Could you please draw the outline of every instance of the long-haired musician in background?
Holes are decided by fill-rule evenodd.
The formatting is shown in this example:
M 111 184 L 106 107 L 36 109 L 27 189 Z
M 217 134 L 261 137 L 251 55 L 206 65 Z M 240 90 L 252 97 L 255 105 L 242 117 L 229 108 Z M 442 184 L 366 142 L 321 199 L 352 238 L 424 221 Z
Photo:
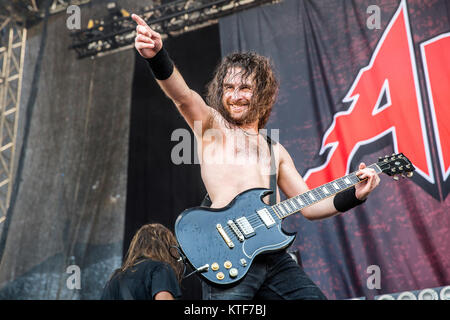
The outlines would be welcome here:
M 179 286 L 181 282 L 184 271 L 183 264 L 177 260 L 175 255 L 171 253 L 171 249 L 178 244 L 172 232 L 163 225 L 155 223 L 156 224 L 146 224 L 139 229 L 133 238 L 122 266 L 114 272 L 104 289 L 101 298 L 103 300 L 173 300 L 181 297 L 181 290 Z

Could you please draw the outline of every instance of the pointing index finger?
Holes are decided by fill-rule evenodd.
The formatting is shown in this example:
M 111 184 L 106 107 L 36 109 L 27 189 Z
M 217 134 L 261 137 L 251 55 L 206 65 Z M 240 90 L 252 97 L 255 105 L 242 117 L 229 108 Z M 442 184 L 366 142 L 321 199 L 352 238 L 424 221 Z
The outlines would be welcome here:
M 132 19 L 139 25 L 141 25 L 145 27 L 148 27 L 147 23 L 139 16 L 135 14 L 132 14 Z

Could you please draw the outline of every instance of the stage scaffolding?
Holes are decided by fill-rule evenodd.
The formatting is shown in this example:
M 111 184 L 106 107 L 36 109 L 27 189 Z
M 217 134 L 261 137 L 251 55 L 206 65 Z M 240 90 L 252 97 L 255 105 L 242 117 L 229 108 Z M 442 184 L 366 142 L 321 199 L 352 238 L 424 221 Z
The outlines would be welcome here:
M 5 221 L 7 212 L 10 202 L 13 187 L 14 165 L 20 101 L 27 30 L 28 27 L 40 22 L 44 18 L 46 9 L 44 6 L 45 1 L 27 0 L 22 1 L 16 1 L 1 4 L 0 25 L 0 224 Z M 51 15 L 65 11 L 69 5 L 83 5 L 89 3 L 91 0 L 53 0 L 47 3 L 49 6 L 48 14 Z
M 173 36 L 218 23 L 219 18 L 259 6 L 281 2 L 281 0 L 174 0 L 158 5 L 158 1 L 154 1 L 154 5 L 136 11 L 148 24 L 152 29 L 161 34 L 163 39 L 169 36 Z M 73 44 L 69 48 L 76 51 L 79 59 L 88 57 L 93 58 L 102 56 L 131 48 L 134 46 L 136 24 L 131 18 L 126 8 L 120 8 L 114 1 L 108 5 L 109 14 L 102 19 L 96 21 L 87 28 L 72 33 Z
M 16 147 L 16 141 L 19 113 L 20 97 L 22 81 L 24 58 L 26 43 L 26 28 L 19 26 L 10 18 L 0 18 L 0 223 L 4 221 L 9 204 L 13 183 L 13 177 L 14 159 Z

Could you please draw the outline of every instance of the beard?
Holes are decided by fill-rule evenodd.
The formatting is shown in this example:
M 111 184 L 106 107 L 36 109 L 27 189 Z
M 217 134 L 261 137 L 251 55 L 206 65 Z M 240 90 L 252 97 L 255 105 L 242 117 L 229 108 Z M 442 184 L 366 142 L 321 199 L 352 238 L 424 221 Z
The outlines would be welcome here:
M 233 125 L 238 126 L 250 124 L 258 121 L 260 114 L 259 110 L 255 106 L 250 103 L 246 105 L 245 109 L 238 115 L 230 111 L 230 107 L 225 107 L 223 104 L 219 111 L 227 122 Z

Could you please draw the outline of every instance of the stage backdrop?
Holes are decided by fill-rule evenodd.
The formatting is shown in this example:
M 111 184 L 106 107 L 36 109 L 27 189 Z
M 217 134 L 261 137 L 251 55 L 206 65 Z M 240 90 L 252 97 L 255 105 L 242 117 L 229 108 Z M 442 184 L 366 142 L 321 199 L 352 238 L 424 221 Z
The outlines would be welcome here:
M 403 179 L 397 182 L 385 175 L 381 176 L 381 183 L 363 206 L 326 220 L 311 222 L 299 215 L 288 217 L 284 223 L 285 230 L 299 232 L 293 247 L 300 250 L 305 270 L 331 300 L 363 296 L 372 297 L 379 294 L 441 286 L 450 284 L 450 225 L 449 212 L 450 128 L 449 124 L 450 82 L 450 4 L 443 0 L 427 1 L 309 1 L 285 0 L 275 5 L 269 5 L 224 18 L 220 22 L 222 56 L 231 52 L 253 50 L 272 59 L 281 81 L 280 93 L 268 125 L 268 129 L 279 129 L 280 141 L 291 154 L 299 171 L 313 188 L 355 170 L 359 162 L 374 163 L 379 156 L 402 152 L 412 161 L 417 169 L 412 179 Z

